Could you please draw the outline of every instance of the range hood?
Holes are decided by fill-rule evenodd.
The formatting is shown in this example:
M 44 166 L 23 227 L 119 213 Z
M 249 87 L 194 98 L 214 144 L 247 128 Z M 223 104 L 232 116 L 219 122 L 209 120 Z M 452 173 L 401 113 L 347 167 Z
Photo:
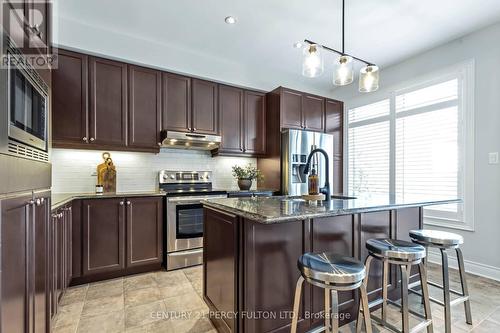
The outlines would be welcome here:
M 199 150 L 208 150 L 210 151 L 219 148 L 221 140 L 221 136 L 213 135 L 208 135 L 193 133 L 188 133 L 172 131 L 165 131 L 167 130 L 161 132 L 162 142 L 162 147 L 165 148 L 190 149 Z

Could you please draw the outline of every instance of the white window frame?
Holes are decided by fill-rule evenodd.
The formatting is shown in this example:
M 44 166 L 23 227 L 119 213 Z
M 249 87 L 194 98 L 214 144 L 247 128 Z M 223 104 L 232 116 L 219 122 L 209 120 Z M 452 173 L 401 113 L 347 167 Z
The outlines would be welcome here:
M 457 103 L 455 102 L 443 102 L 429 106 L 425 106 L 396 114 L 395 96 L 456 78 L 459 78 L 459 88 L 458 111 L 462 124 L 461 139 L 463 143 L 459 155 L 462 162 L 459 170 L 461 181 L 459 185 L 463 194 L 462 216 L 461 220 L 451 218 L 428 209 L 424 215 L 424 224 L 429 225 L 463 230 L 474 231 L 474 139 L 475 135 L 474 114 L 474 94 L 475 60 L 471 59 L 427 75 L 386 88 L 377 92 L 362 96 L 347 102 L 344 111 L 344 160 L 344 188 L 348 189 L 349 162 L 348 149 L 349 142 L 348 137 L 349 125 L 347 112 L 354 108 L 378 102 L 388 98 L 390 102 L 390 112 L 389 116 L 383 116 L 362 121 L 363 125 L 374 123 L 390 119 L 390 192 L 395 193 L 395 144 L 395 132 L 396 119 L 404 115 L 424 113 L 436 108 L 436 105 L 443 106 Z

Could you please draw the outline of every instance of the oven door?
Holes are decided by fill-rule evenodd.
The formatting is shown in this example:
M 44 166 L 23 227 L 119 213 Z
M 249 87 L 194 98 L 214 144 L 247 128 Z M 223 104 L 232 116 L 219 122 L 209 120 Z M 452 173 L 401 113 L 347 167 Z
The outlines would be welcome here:
M 200 248 L 203 246 L 203 230 L 204 218 L 202 200 L 207 199 L 222 198 L 226 198 L 228 195 L 206 195 L 208 196 L 186 197 L 175 197 L 167 198 L 167 252 L 172 252 Z
M 8 73 L 8 107 L 9 123 L 8 136 L 12 139 L 39 149 L 47 152 L 47 95 L 42 88 L 38 86 L 22 67 L 14 66 L 10 66 Z

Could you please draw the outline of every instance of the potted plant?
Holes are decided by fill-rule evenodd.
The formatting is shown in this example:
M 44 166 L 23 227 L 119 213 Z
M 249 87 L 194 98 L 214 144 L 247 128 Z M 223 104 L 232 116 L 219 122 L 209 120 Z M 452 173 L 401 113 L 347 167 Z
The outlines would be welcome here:
M 243 167 L 236 165 L 232 166 L 232 173 L 234 177 L 238 180 L 238 185 L 241 190 L 248 190 L 251 188 L 253 179 L 258 180 L 264 179 L 263 178 L 261 171 L 249 163 L 249 164 Z

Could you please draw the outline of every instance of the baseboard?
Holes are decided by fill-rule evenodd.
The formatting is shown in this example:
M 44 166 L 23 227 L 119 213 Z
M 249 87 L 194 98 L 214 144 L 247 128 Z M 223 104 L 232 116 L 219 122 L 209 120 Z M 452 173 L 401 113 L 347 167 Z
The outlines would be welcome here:
M 465 268 L 466 272 L 475 275 L 498 281 L 500 281 L 500 268 L 470 261 L 464 259 Z M 436 264 L 441 265 L 441 253 L 430 250 L 429 253 L 429 262 Z M 458 262 L 456 258 L 449 255 L 448 258 L 449 267 L 454 269 L 458 269 Z

